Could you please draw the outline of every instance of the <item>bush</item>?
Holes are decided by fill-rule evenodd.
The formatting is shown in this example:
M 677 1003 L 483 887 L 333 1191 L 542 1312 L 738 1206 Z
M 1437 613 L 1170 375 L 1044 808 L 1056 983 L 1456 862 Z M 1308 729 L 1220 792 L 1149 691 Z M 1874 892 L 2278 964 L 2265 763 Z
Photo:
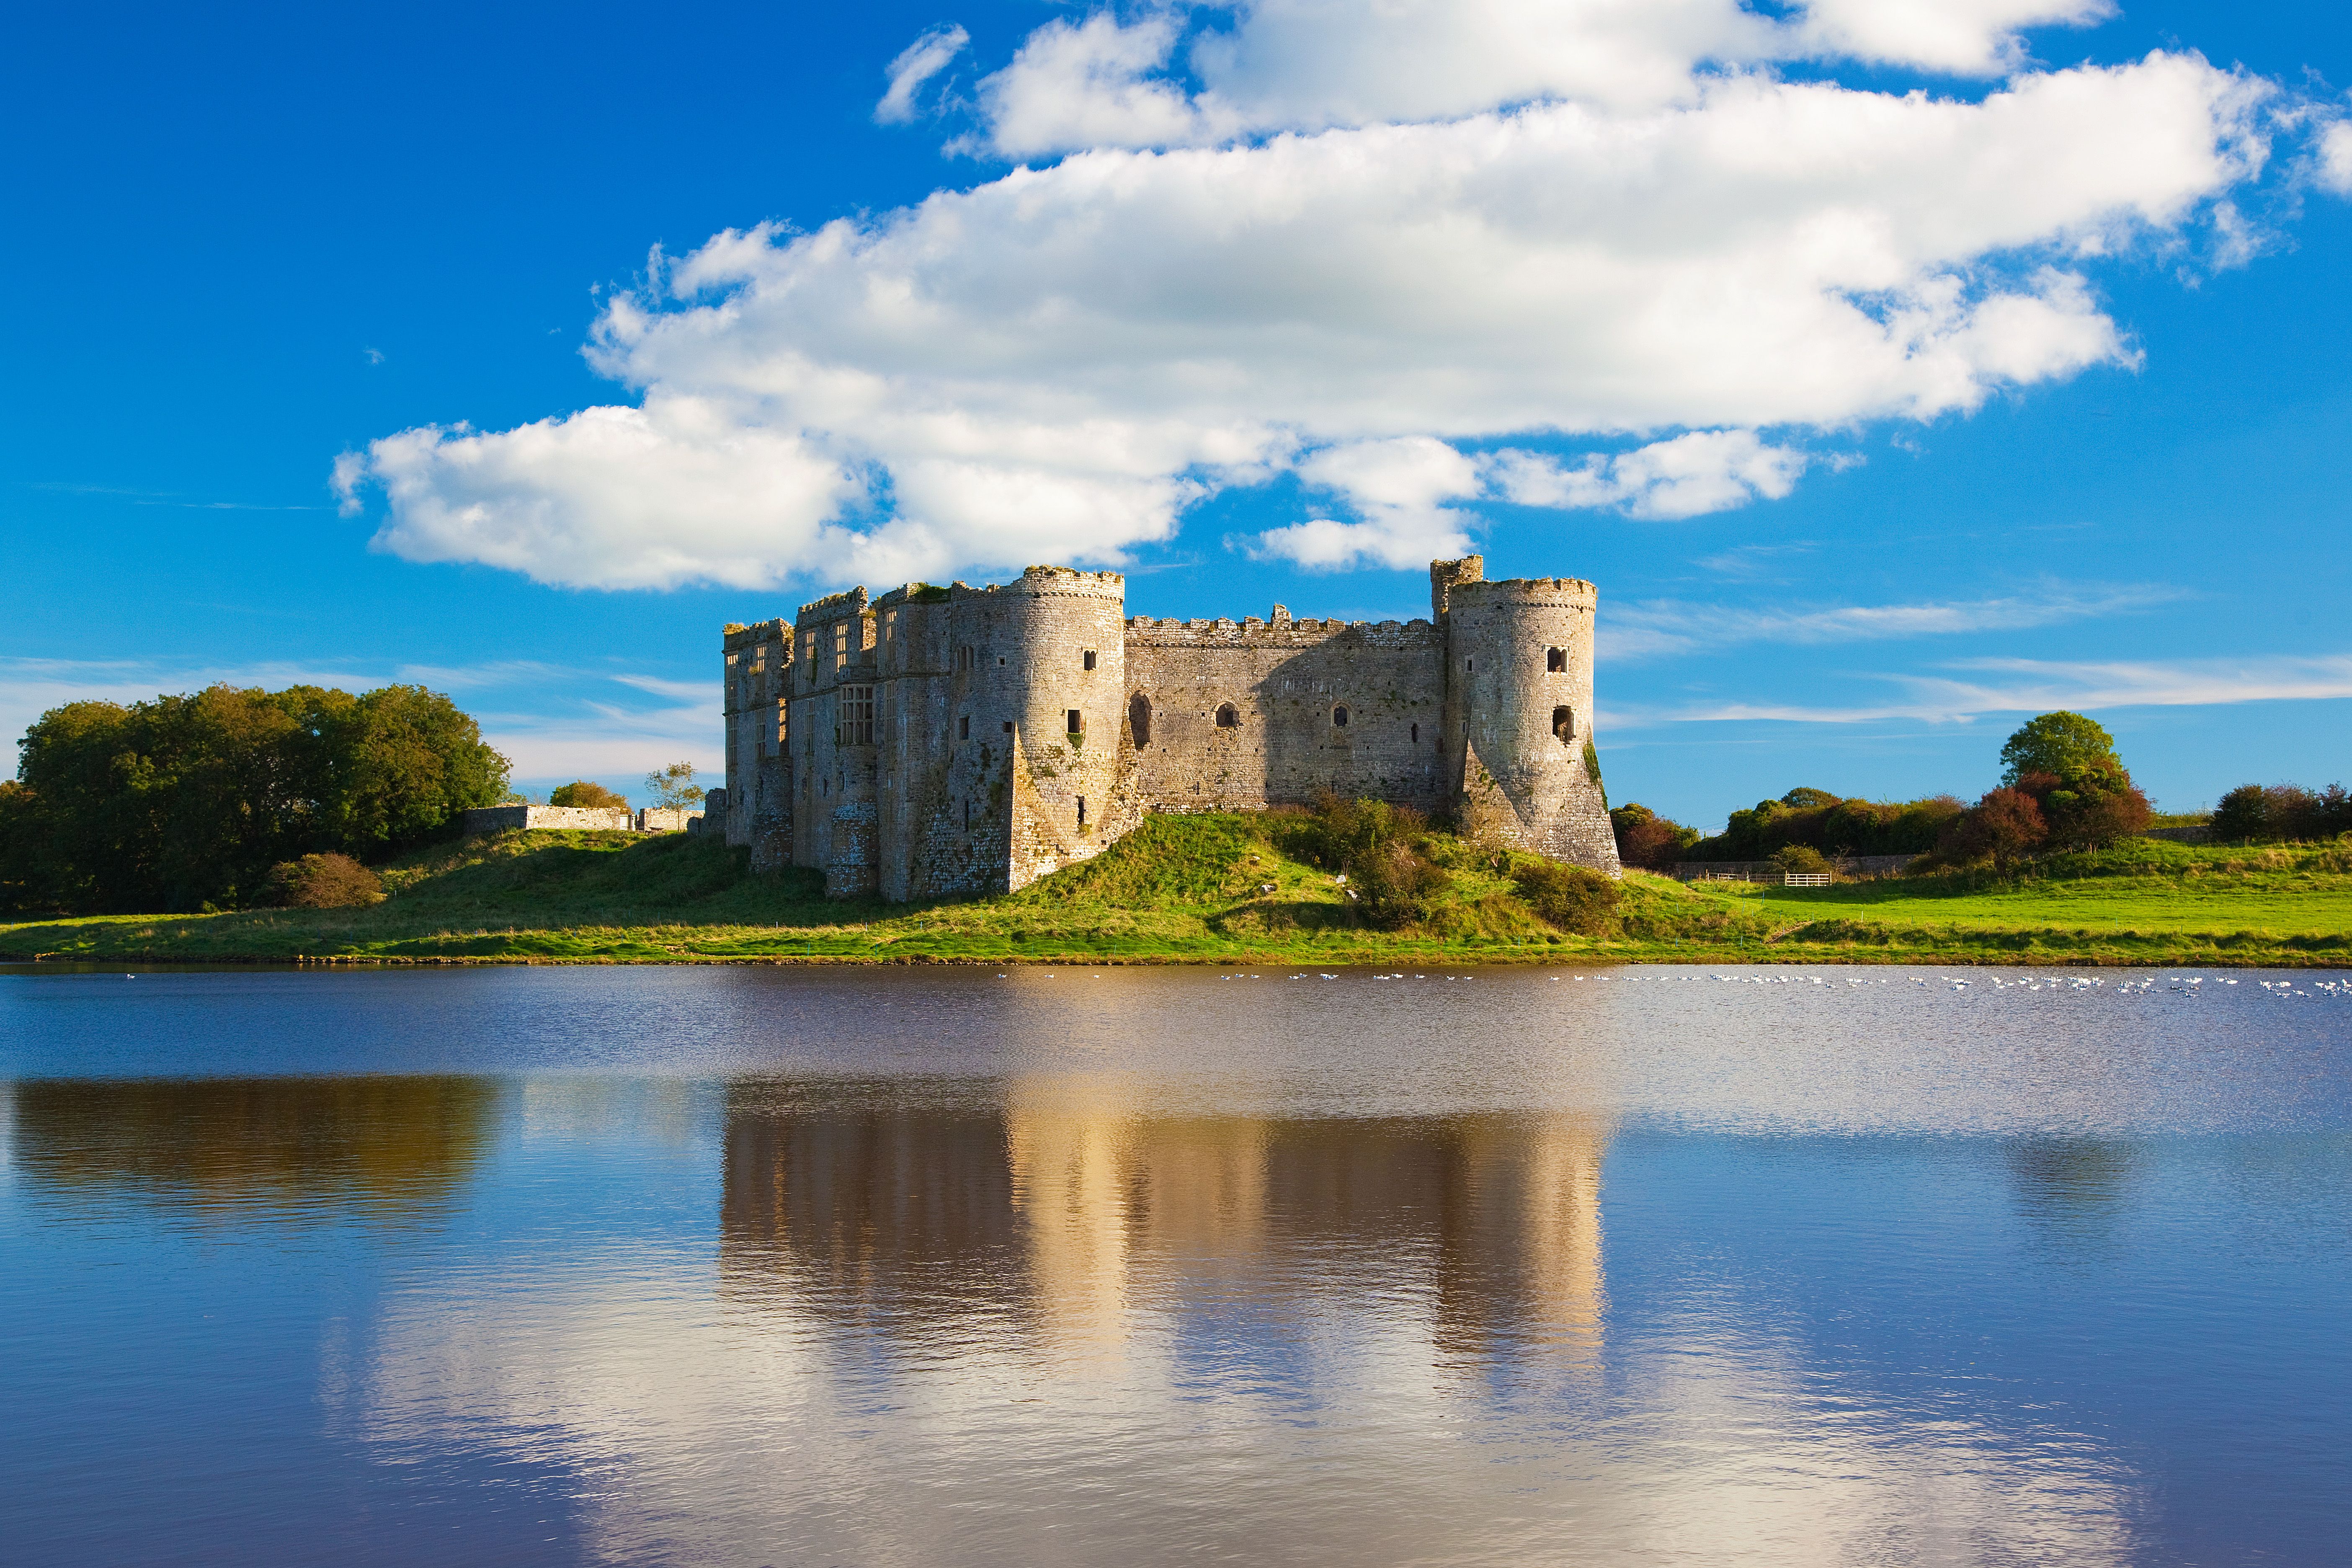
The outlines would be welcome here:
M 2222 795 L 2210 822 L 2215 841 L 2325 840 L 2352 830 L 2352 795 L 2339 784 L 2318 793 L 2288 784 L 2263 786 L 2247 784 Z
M 1446 874 L 1422 851 L 1428 830 L 1425 819 L 1413 810 L 1374 800 L 1348 800 L 1326 790 L 1296 836 L 1296 851 L 1313 863 L 1348 877 L 1355 908 L 1365 919 L 1384 929 L 1397 929 L 1425 920 L 1447 884 Z
M 551 792 L 548 802 L 551 806 L 585 808 L 628 808 L 628 798 L 595 783 L 583 780 L 567 784 Z
M 1790 845 L 1782 847 L 1771 857 L 1772 863 L 1784 874 L 1826 874 L 1832 871 L 1831 862 L 1816 848 L 1808 845 Z
M 385 896 L 381 877 L 353 859 L 341 853 L 310 854 L 298 859 L 278 864 L 271 871 L 268 884 L 269 902 L 283 907 L 314 909 L 365 907 L 382 901 Z
M 1622 863 L 1651 869 L 1665 869 L 1683 858 L 1702 837 L 1696 830 L 1655 815 L 1651 809 L 1637 803 L 1612 809 L 1609 815 Z
M 1922 854 L 1936 848 L 1945 829 L 1964 809 L 1959 800 L 1947 795 L 1904 802 L 1875 802 L 1857 797 L 1840 799 L 1824 791 L 1801 786 L 1777 800 L 1760 801 L 1752 809 L 1732 812 L 1724 833 L 1699 841 L 1681 858 L 1695 860 L 1767 860 L 1786 845 L 1807 845 L 1829 856 Z
M 2048 828 L 2036 796 L 2021 789 L 2001 788 L 1988 793 L 1979 802 L 1953 820 L 1937 848 L 1938 857 L 1957 864 L 1990 859 L 2000 867 L 2013 864 L 2040 849 L 2048 838 Z
M 1622 890 L 1617 882 L 1597 871 L 1540 859 L 1522 865 L 1515 870 L 1512 878 L 1521 898 L 1543 919 L 1559 930 L 1591 937 L 1605 937 L 1614 931 Z

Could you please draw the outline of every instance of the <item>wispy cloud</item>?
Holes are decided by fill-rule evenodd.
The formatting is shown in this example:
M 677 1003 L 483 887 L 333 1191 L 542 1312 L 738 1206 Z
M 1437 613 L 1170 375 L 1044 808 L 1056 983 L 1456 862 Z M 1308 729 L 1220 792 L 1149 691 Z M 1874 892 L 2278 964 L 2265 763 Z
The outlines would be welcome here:
M 2025 628 L 2136 612 L 2190 596 L 2185 590 L 2161 584 L 2130 584 L 2087 593 L 2054 588 L 2037 593 L 1977 600 L 1812 608 L 1730 608 L 1672 600 L 1644 601 L 1613 608 L 1604 604 L 1599 626 L 1599 653 L 1605 662 L 1615 664 L 1673 657 L 1747 643 L 1815 644 L 1895 639 Z
M 313 511 L 328 510 L 323 505 L 253 503 L 241 501 L 194 500 L 179 494 L 107 486 L 50 481 L 28 481 L 29 489 L 62 494 L 116 498 L 134 505 L 194 510 L 262 511 Z
M 1884 674 L 1869 678 L 1895 688 L 1901 695 L 1891 700 L 1844 706 L 1729 702 L 1689 707 L 1611 710 L 1601 715 L 1601 725 L 1628 729 L 1692 722 L 1762 722 L 1848 724 L 1891 721 L 1966 724 L 1977 716 L 2065 709 L 2087 710 L 2145 706 L 2211 706 L 2260 701 L 2330 700 L 2352 697 L 2352 654 L 2231 660 L 2128 661 L 2075 664 L 2019 659 L 1964 659 L 1940 667 L 1953 675 Z

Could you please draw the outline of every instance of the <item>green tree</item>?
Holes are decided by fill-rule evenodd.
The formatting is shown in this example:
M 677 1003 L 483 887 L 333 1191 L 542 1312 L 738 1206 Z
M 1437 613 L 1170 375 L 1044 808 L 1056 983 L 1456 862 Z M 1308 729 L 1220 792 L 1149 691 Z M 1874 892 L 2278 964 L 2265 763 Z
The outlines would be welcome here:
M 2003 785 L 2016 788 L 2029 774 L 2044 773 L 2063 779 L 2070 772 L 2103 762 L 2113 763 L 2118 772 L 2122 769 L 2110 735 L 2095 721 L 2076 712 L 2059 710 L 2037 716 L 2019 728 L 2005 742 L 2000 752 Z
M 627 798 L 593 782 L 582 780 L 562 785 L 551 792 L 547 804 L 553 806 L 588 808 L 627 809 Z
M 646 775 L 645 784 L 654 798 L 653 804 L 658 807 L 677 808 L 700 805 L 706 791 L 696 784 L 695 769 L 690 763 L 682 761 Z
M 106 702 L 69 703 L 41 716 L 20 741 L 18 778 L 0 816 L 0 879 L 16 908 L 63 912 L 168 912 L 241 904 L 263 898 L 272 867 L 320 852 L 381 858 L 443 830 L 459 809 L 496 802 L 505 792 L 507 761 L 481 742 L 475 723 L 442 696 L 405 686 L 355 696 L 329 689 L 299 686 L 278 693 L 218 686 L 194 694 L 166 695 L 126 707 Z

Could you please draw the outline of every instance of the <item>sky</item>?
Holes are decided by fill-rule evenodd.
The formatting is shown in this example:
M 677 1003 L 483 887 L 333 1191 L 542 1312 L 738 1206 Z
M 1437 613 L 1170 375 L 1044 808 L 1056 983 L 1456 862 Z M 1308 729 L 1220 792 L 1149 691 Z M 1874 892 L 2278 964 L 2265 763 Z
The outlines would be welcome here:
M 2352 780 L 2346 455 L 2352 444 L 2352 23 L 2341 7 L 2057 0 L 1293 0 L 1121 8 L 936 1 L 845 7 L 27 7 L 12 14 L 0 73 L 10 311 L 0 317 L 0 726 L 13 735 L 57 703 L 236 684 L 425 682 L 476 713 L 530 789 L 586 776 L 628 792 L 668 761 L 719 769 L 719 633 L 856 582 L 1000 581 L 1031 561 L 1126 570 L 1131 615 L 1426 616 L 1428 560 L 1477 550 L 1490 576 L 1579 575 L 1600 585 L 1598 733 L 1610 794 L 1702 826 L 1799 784 L 1886 799 L 1990 788 L 2009 731 L 2053 706 L 2094 713 L 2161 810 L 2197 810 L 2239 783 Z

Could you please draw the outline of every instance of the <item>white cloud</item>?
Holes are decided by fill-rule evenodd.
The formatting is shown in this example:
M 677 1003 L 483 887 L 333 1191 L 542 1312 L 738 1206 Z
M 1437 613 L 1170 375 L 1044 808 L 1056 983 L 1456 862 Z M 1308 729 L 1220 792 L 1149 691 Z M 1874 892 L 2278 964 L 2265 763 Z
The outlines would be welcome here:
M 1313 569 L 1341 569 L 1367 560 L 1395 569 L 1419 568 L 1433 559 L 1459 557 L 1470 548 L 1464 515 L 1444 503 L 1476 496 L 1483 486 L 1478 463 L 1447 444 L 1425 437 L 1329 447 L 1297 465 L 1302 481 L 1343 496 L 1364 521 L 1350 523 L 1322 518 L 1259 534 L 1250 548 L 1259 557 L 1285 558 Z
M 1979 673 L 1987 679 L 1965 679 L 1944 676 L 1888 675 L 1879 678 L 1904 691 L 1899 700 L 1844 707 L 1734 703 L 1673 710 L 1615 710 L 1602 716 L 1601 723 L 1626 729 L 1674 722 L 1760 721 L 1846 724 L 1895 719 L 1959 723 L 1983 714 L 2152 706 L 2210 706 L 2257 701 L 2327 700 L 2352 697 L 2352 655 L 2238 660 L 2134 661 L 2076 664 L 2018 659 L 1958 660 L 1945 668 Z
M 1495 455 L 1491 464 L 1497 488 L 1505 498 L 1523 505 L 1572 508 L 1616 508 L 1639 518 L 1678 519 L 1736 508 L 1756 498 L 1779 499 L 1790 494 L 1811 458 L 1800 449 L 1765 445 L 1752 430 L 1696 431 L 1612 457 L 1592 456 L 1572 468 L 1538 454 L 1509 449 Z
M 944 25 L 929 29 L 891 61 L 887 70 L 888 85 L 885 94 L 876 106 L 873 118 L 880 123 L 905 123 L 916 118 L 915 99 L 920 89 L 951 63 L 969 43 L 969 35 L 961 26 Z
M 2321 181 L 2329 189 L 2340 195 L 2352 195 L 2352 122 L 2337 121 L 2326 128 L 2319 143 L 2317 165 Z
M 615 299 L 595 328 L 592 361 L 643 400 L 495 433 L 429 427 L 384 437 L 337 468 L 346 497 L 378 489 L 390 505 L 378 542 L 414 560 L 487 562 L 554 583 L 605 587 L 903 579 L 1050 559 L 1106 565 L 1172 534 L 1195 500 L 1336 453 L 1476 444 L 1657 437 L 1637 451 L 1586 463 L 1511 459 L 1497 480 L 1574 504 L 1668 518 L 1784 494 L 1806 467 L 1805 437 L 1972 410 L 1998 391 L 2137 361 L 2086 279 L 2097 259 L 2151 242 L 2171 247 L 2262 169 L 2276 135 L 2271 85 L 2183 54 L 2017 77 L 1977 102 L 1688 70 L 1691 61 L 1813 51 L 1838 26 L 1874 58 L 2006 61 L 2016 26 L 2092 14 L 2074 0 L 1927 8 L 1871 43 L 1842 5 L 1769 24 L 1726 1 L 1346 9 L 1300 1 L 1248 7 L 1224 42 L 1194 40 L 1201 94 L 1150 74 L 1181 51 L 1181 16 L 1048 23 L 1014 63 L 1074 86 L 1058 110 L 1003 72 L 982 90 L 998 125 L 1043 146 L 1054 114 L 1093 149 L 893 212 L 795 234 L 770 226 L 722 234 L 677 262 L 656 256 L 649 293 Z M 1310 564 L 1413 564 L 1464 542 L 1471 489 L 1403 501 L 1320 480 L 1346 504 L 1255 544 Z M 1673 63 L 1684 85 L 1627 103 L 1559 78 L 1525 109 L 1442 117 L 1523 90 L 1497 84 L 1520 55 L 1582 60 L 1554 26 Z M 1312 100 L 1367 119 L 1356 128 L 1156 152 L 1109 147 L 1156 117 L 1287 114 Z M 1415 70 L 1336 64 L 1283 33 L 1346 14 Z M 1400 96 L 1413 79 L 1446 81 L 1455 58 L 1483 66 L 1426 102 Z M 1977 54 L 1928 35 L 1958 16 Z M 1359 48 L 1343 28 L 1324 53 Z
M 2146 584 L 2091 593 L 2059 590 L 1989 599 L 1801 609 L 1752 609 L 1654 600 L 1603 608 L 1599 629 L 1600 655 L 1612 665 L 1751 643 L 1809 645 L 2015 630 L 2136 612 L 2187 598 L 2182 589 Z
M 1108 10 L 1038 29 L 1008 66 L 982 82 L 987 145 L 1008 158 L 1108 146 L 1160 147 L 1223 142 L 1236 135 L 1461 118 L 1507 105 L 1565 100 L 1638 112 L 1693 100 L 1706 68 L 1748 68 L 1792 58 L 1856 59 L 1971 78 L 2001 74 L 2023 63 L 2022 26 L 2088 24 L 2112 13 L 2106 0 L 1819 0 L 1773 19 L 1731 0 L 1246 0 L 1225 5 L 1168 5 L 1122 24 Z M 1180 63 L 1201 86 L 1189 91 Z

